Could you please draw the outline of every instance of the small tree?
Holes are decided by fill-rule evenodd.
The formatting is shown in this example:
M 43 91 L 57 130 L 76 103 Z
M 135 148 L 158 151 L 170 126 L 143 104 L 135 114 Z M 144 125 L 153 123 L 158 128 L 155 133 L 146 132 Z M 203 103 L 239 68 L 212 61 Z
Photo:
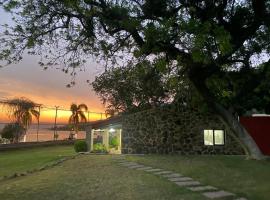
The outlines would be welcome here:
M 4 102 L 3 103 L 7 108 L 7 109 L 10 114 L 10 116 L 16 125 L 22 127 L 24 131 L 24 135 L 25 135 L 27 130 L 32 123 L 33 119 L 33 117 L 37 120 L 38 120 L 40 115 L 39 111 L 36 110 L 37 104 L 30 100 L 26 98 L 15 98 L 13 99 L 7 100 Z
M 25 129 L 18 123 L 14 123 L 12 124 L 7 124 L 0 133 L 1 137 L 9 140 L 10 142 L 15 143 L 19 142 L 20 138 L 22 137 L 25 132 Z

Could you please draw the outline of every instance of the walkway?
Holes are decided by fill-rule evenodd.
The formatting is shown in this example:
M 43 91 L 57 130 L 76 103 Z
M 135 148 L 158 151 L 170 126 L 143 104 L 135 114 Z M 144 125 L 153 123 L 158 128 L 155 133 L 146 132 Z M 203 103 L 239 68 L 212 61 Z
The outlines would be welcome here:
M 221 190 L 215 187 L 208 185 L 204 185 L 197 181 L 189 177 L 183 176 L 182 174 L 176 173 L 172 171 L 168 171 L 163 169 L 154 168 L 149 166 L 147 166 L 133 162 L 130 162 L 125 159 L 125 156 L 118 156 L 113 159 L 117 160 L 119 165 L 129 168 L 129 169 L 142 171 L 153 174 L 154 175 L 163 177 L 163 178 L 174 183 L 180 187 L 183 187 L 192 191 L 201 193 L 202 195 L 210 199 L 218 199 L 243 200 L 247 200 L 246 198 L 242 197 L 237 197 L 236 194 L 227 191 Z

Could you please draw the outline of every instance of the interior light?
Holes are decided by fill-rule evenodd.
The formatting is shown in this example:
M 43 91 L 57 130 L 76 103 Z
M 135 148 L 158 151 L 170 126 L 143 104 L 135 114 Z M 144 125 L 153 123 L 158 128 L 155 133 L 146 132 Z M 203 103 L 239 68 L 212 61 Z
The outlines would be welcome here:
M 110 127 L 109 132 L 113 133 L 111 132 L 115 132 L 115 129 L 111 128 Z

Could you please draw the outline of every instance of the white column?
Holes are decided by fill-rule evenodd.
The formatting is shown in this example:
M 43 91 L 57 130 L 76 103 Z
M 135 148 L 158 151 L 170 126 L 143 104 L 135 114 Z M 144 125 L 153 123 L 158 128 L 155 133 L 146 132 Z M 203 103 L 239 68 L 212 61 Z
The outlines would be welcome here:
M 105 129 L 103 135 L 103 143 L 107 149 L 108 151 L 109 149 L 109 133 L 108 129 Z
M 86 136 L 87 150 L 90 151 L 92 150 L 92 127 L 91 126 L 87 126 L 85 132 L 86 130 Z

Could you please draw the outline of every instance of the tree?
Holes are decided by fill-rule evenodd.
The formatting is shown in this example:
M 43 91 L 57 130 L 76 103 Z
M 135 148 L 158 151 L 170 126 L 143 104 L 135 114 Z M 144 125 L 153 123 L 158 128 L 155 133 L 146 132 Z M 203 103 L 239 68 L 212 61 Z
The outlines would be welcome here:
M 22 127 L 24 131 L 24 135 L 26 135 L 27 130 L 32 123 L 33 119 L 33 116 L 37 120 L 39 119 L 40 113 L 36 109 L 38 105 L 32 101 L 26 98 L 13 98 L 15 99 L 10 99 L 3 102 L 3 103 L 7 108 L 7 109 L 10 113 L 11 117 L 14 122 L 14 124 L 18 124 L 15 126 Z M 21 138 L 17 138 L 18 140 Z
M 72 113 L 69 119 L 69 125 L 70 123 L 73 127 L 75 132 L 75 138 L 77 138 L 77 136 L 79 129 L 79 123 L 83 122 L 87 122 L 87 119 L 84 113 L 84 112 L 88 110 L 88 109 L 87 105 L 83 104 L 80 104 L 78 105 L 74 103 L 72 103 L 70 107 L 70 109 Z
M 14 124 L 7 124 L 0 133 L 1 137 L 7 139 L 11 142 L 16 143 L 18 143 L 20 139 L 25 132 L 25 130 L 21 125 L 17 123 L 12 123 Z
M 131 112 L 146 109 L 160 105 L 164 104 L 166 102 L 170 100 L 170 95 L 166 88 L 166 83 L 162 80 L 163 74 L 158 71 L 149 61 L 144 61 L 134 66 L 128 66 L 124 68 L 113 68 L 106 71 L 102 74 L 96 78 L 92 85 L 96 93 L 100 96 L 103 103 L 107 105 L 107 111 L 124 112 Z
M 218 94 L 214 83 L 223 84 L 222 91 L 233 90 L 232 94 L 243 94 L 243 88 L 234 87 L 236 82 L 246 82 L 245 70 L 248 74 L 263 64 L 268 65 L 270 46 L 269 40 L 270 8 L 269 0 L 219 0 L 215 1 L 203 0 L 194 1 L 178 0 L 68 0 L 57 1 L 39 0 L 28 1 L 1 0 L 3 7 L 9 11 L 16 11 L 15 18 L 15 26 L 7 28 L 0 44 L 1 49 L 0 58 L 8 63 L 21 60 L 23 52 L 27 51 L 31 54 L 43 54 L 43 60 L 47 57 L 48 63 L 40 62 L 41 66 L 53 65 L 60 60 L 66 64 L 62 71 L 74 73 L 73 69 L 81 65 L 88 56 L 95 56 L 102 59 L 106 59 L 106 63 L 114 65 L 116 61 L 122 61 L 118 64 L 125 65 L 131 59 L 133 64 L 144 59 L 156 64 L 161 59 L 166 61 L 163 66 L 175 65 L 178 69 L 179 76 L 187 77 L 207 104 L 241 140 L 249 150 L 252 157 L 260 159 L 262 155 L 256 144 L 239 122 L 232 111 L 234 106 L 233 98 L 227 98 L 226 105 L 219 99 L 225 97 Z M 228 77 L 232 71 L 237 74 L 238 80 Z

